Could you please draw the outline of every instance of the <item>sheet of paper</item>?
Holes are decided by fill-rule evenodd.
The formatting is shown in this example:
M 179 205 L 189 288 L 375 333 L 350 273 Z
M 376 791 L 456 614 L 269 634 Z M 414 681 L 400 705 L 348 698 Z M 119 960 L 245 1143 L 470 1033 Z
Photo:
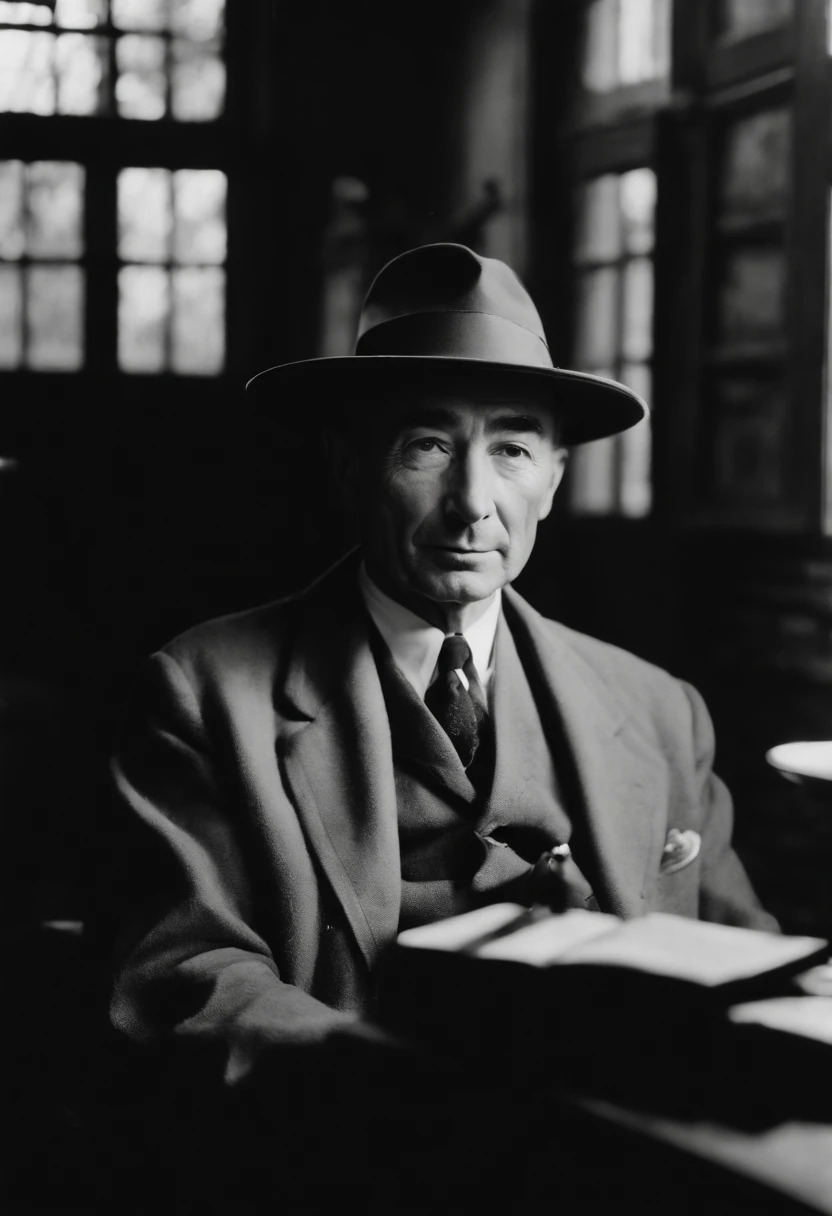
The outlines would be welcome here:
M 740 1024 L 757 1024 L 792 1034 L 799 1035 L 832 1045 L 832 997 L 810 996 L 797 996 L 770 999 L 744 1003 L 730 1008 L 728 1014 L 731 1021 Z
M 546 967 L 559 961 L 566 951 L 607 933 L 619 931 L 623 921 L 615 916 L 572 908 L 561 915 L 554 915 L 526 926 L 509 935 L 498 937 L 475 948 L 474 952 L 477 958 L 520 962 L 540 967 Z
M 464 914 L 403 931 L 397 938 L 399 944 L 408 947 L 446 951 L 461 951 L 484 936 L 501 930 L 521 916 L 526 915 L 528 910 L 521 905 L 510 903 L 501 903 L 487 906 Z
M 572 948 L 561 957 L 561 962 L 625 967 L 689 981 L 709 987 L 751 978 L 808 958 L 828 944 L 823 939 L 772 934 L 760 931 L 698 921 L 663 913 L 652 913 L 622 924 L 618 932 L 606 934 Z

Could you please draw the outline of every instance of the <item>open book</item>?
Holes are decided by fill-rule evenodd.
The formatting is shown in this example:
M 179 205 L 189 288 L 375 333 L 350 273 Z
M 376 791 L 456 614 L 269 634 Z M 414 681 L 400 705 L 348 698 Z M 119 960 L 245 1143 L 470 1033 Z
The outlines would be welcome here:
M 641 1016 L 646 1008 L 694 1016 L 693 1010 L 723 1012 L 734 1002 L 779 994 L 783 981 L 826 958 L 830 945 L 821 938 L 781 935 L 656 913 L 632 920 L 577 909 L 558 914 L 513 904 L 498 904 L 400 933 L 391 962 L 388 981 L 389 1020 L 432 1033 L 442 1024 L 504 1021 L 522 1007 L 553 1011 L 562 1019 L 567 1008 L 572 1027 L 583 1015 L 623 1018 Z
M 626 922 L 614 916 L 575 909 L 561 914 L 542 913 L 513 904 L 497 904 L 445 920 L 405 931 L 398 938 L 399 949 L 455 952 L 483 960 L 512 962 L 540 968 L 575 964 L 633 969 L 712 988 L 722 988 L 799 971 L 824 958 L 830 948 L 826 940 L 810 937 L 788 936 L 693 920 L 665 913 L 654 913 Z

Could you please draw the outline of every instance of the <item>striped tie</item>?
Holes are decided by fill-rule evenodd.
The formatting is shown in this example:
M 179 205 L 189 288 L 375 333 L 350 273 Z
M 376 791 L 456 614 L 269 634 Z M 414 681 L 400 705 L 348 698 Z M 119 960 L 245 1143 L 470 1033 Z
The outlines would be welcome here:
M 485 695 L 473 662 L 469 645 L 461 633 L 446 636 L 444 640 L 433 676 L 425 697 L 425 704 L 448 735 L 466 770 L 473 760 L 480 742 L 482 724 L 487 712 Z

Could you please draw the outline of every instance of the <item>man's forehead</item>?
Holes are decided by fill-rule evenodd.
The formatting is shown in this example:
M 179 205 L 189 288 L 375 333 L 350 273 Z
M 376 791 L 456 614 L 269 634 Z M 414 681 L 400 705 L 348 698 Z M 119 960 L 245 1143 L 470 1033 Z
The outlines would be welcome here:
M 503 397 L 450 394 L 431 393 L 393 402 L 388 415 L 390 428 L 395 432 L 409 427 L 436 426 L 451 429 L 466 429 L 473 423 L 484 426 L 487 431 L 500 430 L 534 433 L 553 438 L 555 430 L 551 412 L 546 408 L 533 402 Z

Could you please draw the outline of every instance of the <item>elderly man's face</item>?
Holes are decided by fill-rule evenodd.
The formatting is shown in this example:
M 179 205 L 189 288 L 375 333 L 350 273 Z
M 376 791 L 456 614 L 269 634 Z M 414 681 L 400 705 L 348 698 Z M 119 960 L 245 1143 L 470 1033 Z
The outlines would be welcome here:
M 522 572 L 533 547 L 538 524 L 549 512 L 564 470 L 565 454 L 556 444 L 552 420 L 545 409 L 527 404 L 481 404 L 471 399 L 443 395 L 396 409 L 386 434 L 364 447 L 359 494 L 363 546 L 368 568 L 377 583 L 395 596 L 411 601 L 414 597 L 438 604 L 470 604 L 487 598 Z

